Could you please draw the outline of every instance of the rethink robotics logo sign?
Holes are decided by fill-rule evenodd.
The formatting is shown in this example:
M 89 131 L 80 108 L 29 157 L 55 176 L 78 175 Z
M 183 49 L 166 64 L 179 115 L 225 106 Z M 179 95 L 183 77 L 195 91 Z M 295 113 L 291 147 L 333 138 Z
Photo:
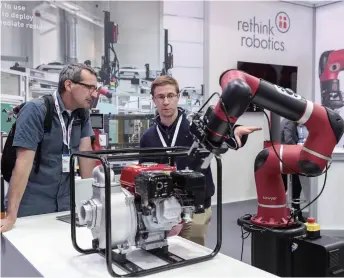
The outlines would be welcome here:
M 247 33 L 241 36 L 240 41 L 241 46 L 244 47 L 262 49 L 277 51 L 285 51 L 285 44 L 283 40 L 275 39 L 275 35 L 284 35 L 289 31 L 290 27 L 290 19 L 288 15 L 284 12 L 279 12 L 274 19 L 260 20 L 255 17 L 252 18 L 247 21 L 238 21 L 237 28 L 240 33 Z

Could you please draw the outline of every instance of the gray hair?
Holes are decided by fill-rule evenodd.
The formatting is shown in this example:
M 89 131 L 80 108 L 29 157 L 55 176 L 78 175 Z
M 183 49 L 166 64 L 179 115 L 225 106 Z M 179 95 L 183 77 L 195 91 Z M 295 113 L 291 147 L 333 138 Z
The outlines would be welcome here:
M 61 71 L 59 75 L 58 91 L 61 95 L 65 90 L 65 86 L 64 84 L 66 80 L 70 80 L 76 82 L 81 82 L 82 78 L 81 74 L 82 70 L 86 70 L 90 72 L 92 74 L 97 77 L 97 75 L 93 68 L 91 68 L 91 67 L 81 63 L 76 63 L 78 64 L 69 64 L 64 67 Z

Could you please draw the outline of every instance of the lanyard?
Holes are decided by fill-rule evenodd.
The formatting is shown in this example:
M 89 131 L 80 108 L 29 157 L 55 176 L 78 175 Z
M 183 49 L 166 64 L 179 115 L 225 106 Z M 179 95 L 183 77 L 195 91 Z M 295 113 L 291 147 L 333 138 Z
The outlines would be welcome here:
M 179 130 L 181 123 L 182 119 L 182 115 L 181 115 L 178 120 L 178 121 L 174 134 L 171 145 L 170 147 L 174 147 L 179 131 Z M 158 126 L 157 124 L 156 128 L 160 139 L 163 146 L 166 147 L 167 147 L 167 145 L 164 139 Z
M 56 90 L 53 95 L 55 104 L 55 106 L 59 119 L 62 128 L 63 136 L 63 143 L 68 147 L 68 151 L 70 151 L 70 141 L 72 128 L 73 120 L 74 120 L 73 117 L 68 127 L 68 132 L 66 128 L 66 127 L 58 102 L 56 92 Z

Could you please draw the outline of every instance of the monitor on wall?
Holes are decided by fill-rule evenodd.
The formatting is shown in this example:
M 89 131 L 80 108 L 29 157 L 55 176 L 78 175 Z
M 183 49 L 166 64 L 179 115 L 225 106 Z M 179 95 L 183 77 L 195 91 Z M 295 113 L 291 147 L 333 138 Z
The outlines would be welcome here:
M 297 74 L 298 68 L 295 66 L 291 66 L 272 64 L 254 63 L 252 62 L 238 61 L 237 65 L 237 69 L 243 71 L 256 77 L 261 78 L 269 82 L 280 86 L 285 88 L 289 88 L 296 92 L 297 92 Z M 247 111 L 259 111 L 254 106 L 250 105 Z

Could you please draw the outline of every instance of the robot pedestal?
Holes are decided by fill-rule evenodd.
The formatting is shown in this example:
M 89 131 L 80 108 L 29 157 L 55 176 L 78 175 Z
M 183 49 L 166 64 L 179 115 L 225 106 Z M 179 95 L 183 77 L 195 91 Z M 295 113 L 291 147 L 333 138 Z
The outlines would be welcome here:
M 289 229 L 269 229 L 250 224 L 249 217 L 243 217 L 238 220 L 238 225 L 247 231 L 251 233 L 251 265 L 281 277 L 344 277 L 344 240 L 325 236 L 315 239 L 311 239 L 307 238 L 307 232 L 304 224 L 298 221 L 295 226 Z

